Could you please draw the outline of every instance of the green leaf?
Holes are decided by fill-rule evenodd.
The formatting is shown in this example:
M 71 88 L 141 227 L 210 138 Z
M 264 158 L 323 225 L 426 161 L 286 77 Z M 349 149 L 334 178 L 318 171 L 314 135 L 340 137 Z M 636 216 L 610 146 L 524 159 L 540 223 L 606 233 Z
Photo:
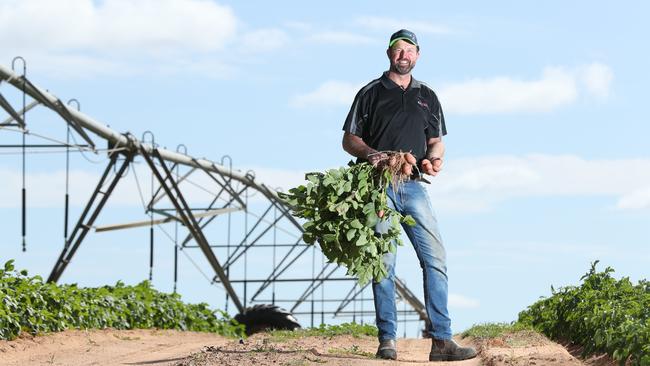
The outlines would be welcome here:
M 336 210 L 340 216 L 341 215 L 344 216 L 348 210 L 349 208 L 349 204 L 345 202 L 342 202 L 336 206 Z
M 375 213 L 375 207 L 374 202 L 369 202 L 363 206 L 362 212 L 367 215 L 371 213 Z
M 352 241 L 352 240 L 355 236 L 357 232 L 357 230 L 353 228 L 351 229 L 349 229 L 346 234 L 346 237 L 348 241 Z
M 15 260 L 13 259 L 10 260 L 4 263 L 4 269 L 6 272 L 10 272 L 14 270 L 14 264 L 13 264 Z
M 323 235 L 323 241 L 326 243 L 332 243 L 337 241 L 337 235 L 335 234 L 330 234 L 332 233 Z
M 302 225 L 302 226 L 304 230 L 308 230 L 316 225 L 315 224 L 313 221 L 307 221 L 307 222 Z
M 353 219 L 350 223 L 351 228 L 360 229 L 364 226 L 363 225 L 358 219 Z
M 416 222 L 414 218 L 410 215 L 405 215 L 407 216 L 403 217 L 402 222 L 410 226 L 415 226 L 416 224 Z
M 356 246 L 362 246 L 368 243 L 367 237 L 363 235 L 360 235 L 355 243 Z
M 375 212 L 373 211 L 366 215 L 366 221 L 365 225 L 368 227 L 373 227 L 378 224 L 379 218 Z

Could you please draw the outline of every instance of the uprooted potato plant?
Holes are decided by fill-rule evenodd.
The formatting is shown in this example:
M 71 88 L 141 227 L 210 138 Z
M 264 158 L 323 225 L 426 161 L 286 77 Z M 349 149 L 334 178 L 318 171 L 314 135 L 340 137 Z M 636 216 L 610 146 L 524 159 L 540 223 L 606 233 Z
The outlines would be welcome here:
M 400 233 L 400 224 L 416 225 L 412 217 L 402 215 L 388 206 L 387 190 L 393 181 L 392 189 L 399 189 L 399 184 L 408 178 L 415 160 L 410 154 L 401 152 L 384 152 L 385 159 L 380 160 L 375 166 L 368 163 L 351 163 L 346 167 L 328 170 L 323 173 L 315 172 L 306 174 L 307 184 L 290 189 L 288 194 L 279 194 L 292 208 L 294 215 L 305 219 L 303 238 L 306 243 L 311 244 L 318 242 L 322 251 L 329 261 L 346 267 L 348 275 L 357 277 L 360 284 L 364 284 L 373 279 L 378 281 L 386 277 L 387 271 L 382 259 L 384 254 L 396 251 L 396 243 L 401 246 Z M 381 220 L 389 220 L 389 230 L 382 234 L 375 233 L 375 225 Z

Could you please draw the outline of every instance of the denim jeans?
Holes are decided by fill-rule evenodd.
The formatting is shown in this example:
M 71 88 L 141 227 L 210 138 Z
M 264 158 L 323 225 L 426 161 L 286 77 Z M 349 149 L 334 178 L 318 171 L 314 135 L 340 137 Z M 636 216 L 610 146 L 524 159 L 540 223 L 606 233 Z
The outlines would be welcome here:
M 388 205 L 392 208 L 404 215 L 410 215 L 417 221 L 415 226 L 402 225 L 408 237 L 416 252 L 423 274 L 424 296 L 426 310 L 430 325 L 426 330 L 433 338 L 442 339 L 451 339 L 451 322 L 447 311 L 448 293 L 448 281 L 446 273 L 446 255 L 438 229 L 436 219 L 427 192 L 422 183 L 410 180 L 400 185 L 398 189 L 388 188 Z M 396 339 L 397 327 L 397 317 L 395 287 L 395 254 L 387 253 L 383 259 L 388 271 L 388 276 L 380 282 L 373 282 L 373 291 L 379 340 Z M 386 232 L 389 225 L 388 220 L 383 220 L 376 226 L 375 231 L 381 233 Z

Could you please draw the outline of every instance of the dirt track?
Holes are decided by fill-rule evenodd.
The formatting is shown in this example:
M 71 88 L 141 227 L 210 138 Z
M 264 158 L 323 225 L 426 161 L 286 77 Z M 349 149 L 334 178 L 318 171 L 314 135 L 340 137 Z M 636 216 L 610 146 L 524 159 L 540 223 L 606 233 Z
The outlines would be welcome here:
M 346 366 L 351 365 L 406 365 L 421 364 L 471 366 L 480 365 L 585 365 L 573 357 L 561 346 L 543 339 L 536 339 L 520 345 L 507 344 L 500 341 L 479 345 L 482 351 L 478 359 L 459 362 L 428 363 L 430 341 L 425 339 L 398 339 L 398 361 L 383 361 L 372 358 L 376 348 L 376 340 L 369 337 L 355 338 L 348 336 L 340 336 L 332 338 L 313 337 L 285 340 L 277 340 L 263 334 L 256 335 L 242 342 L 207 333 L 151 330 L 135 330 L 127 331 L 107 330 L 85 331 L 72 330 L 64 332 L 35 337 L 25 336 L 13 341 L 0 341 L 0 365 L 153 365 L 157 366 L 168 365 L 273 366 L 328 365 Z

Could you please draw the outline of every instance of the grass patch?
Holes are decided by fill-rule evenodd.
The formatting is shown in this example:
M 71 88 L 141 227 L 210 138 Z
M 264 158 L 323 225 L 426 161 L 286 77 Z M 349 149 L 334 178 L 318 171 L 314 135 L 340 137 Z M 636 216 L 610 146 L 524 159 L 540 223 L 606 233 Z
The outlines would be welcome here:
M 377 337 L 378 331 L 375 326 L 366 324 L 362 325 L 353 322 L 351 323 L 345 323 L 338 325 L 328 325 L 322 324 L 318 327 L 300 329 L 292 331 L 284 330 L 273 330 L 267 333 L 271 336 L 271 340 L 278 342 L 305 337 L 326 337 L 330 338 L 343 335 L 349 335 L 358 338 L 364 336 L 370 336 Z
M 504 347 L 508 348 L 515 347 L 521 347 L 545 344 L 548 340 L 545 336 L 532 328 L 531 326 L 516 322 L 511 323 L 486 323 L 475 325 L 462 333 L 461 336 L 474 338 L 480 344 L 495 347 Z
M 475 324 L 470 328 L 461 333 L 461 337 L 488 338 L 494 338 L 501 337 L 508 333 L 515 333 L 521 331 L 529 331 L 533 329 L 532 327 L 515 322 L 511 323 L 489 323 Z

